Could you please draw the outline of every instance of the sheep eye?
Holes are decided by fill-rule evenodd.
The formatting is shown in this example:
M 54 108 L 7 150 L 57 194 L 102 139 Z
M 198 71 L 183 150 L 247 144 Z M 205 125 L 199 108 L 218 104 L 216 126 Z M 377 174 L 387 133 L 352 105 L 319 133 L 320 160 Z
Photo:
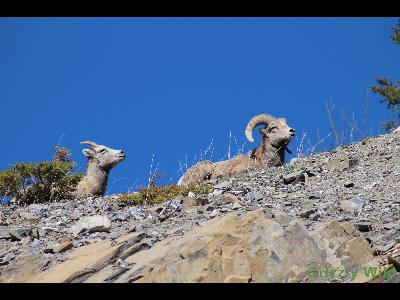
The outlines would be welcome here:
M 99 152 L 101 153 L 105 153 L 106 151 L 106 149 L 103 149 Z
M 272 129 L 271 127 L 271 132 L 276 132 L 277 128 L 278 127 L 273 127 Z

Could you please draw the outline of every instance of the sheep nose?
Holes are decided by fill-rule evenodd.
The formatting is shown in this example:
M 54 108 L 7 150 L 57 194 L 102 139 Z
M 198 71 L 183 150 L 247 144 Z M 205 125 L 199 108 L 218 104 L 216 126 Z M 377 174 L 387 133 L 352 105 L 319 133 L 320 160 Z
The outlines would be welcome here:
M 293 128 L 292 127 L 289 131 L 292 133 L 295 133 L 295 129 Z
M 121 150 L 120 153 L 121 154 L 125 155 L 124 151 Z

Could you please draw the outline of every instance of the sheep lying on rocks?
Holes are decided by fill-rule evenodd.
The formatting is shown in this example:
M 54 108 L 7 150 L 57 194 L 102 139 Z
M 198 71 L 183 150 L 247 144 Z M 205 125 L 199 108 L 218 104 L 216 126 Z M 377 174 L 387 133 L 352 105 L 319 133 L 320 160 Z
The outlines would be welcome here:
M 106 189 L 109 173 L 112 168 L 125 159 L 125 153 L 121 150 L 115 150 L 95 143 L 96 142 L 86 141 L 80 144 L 89 144 L 92 149 L 85 149 L 82 151 L 84 155 L 88 157 L 87 168 L 86 174 L 78 184 L 74 194 L 75 198 L 80 199 L 92 196 L 103 196 Z
M 219 162 L 203 161 L 198 163 L 190 168 L 178 181 L 178 185 L 200 184 L 206 180 L 221 176 L 231 176 L 257 169 L 265 167 L 273 167 L 283 165 L 285 157 L 285 151 L 292 153 L 287 147 L 289 143 L 295 135 L 295 129 L 288 126 L 285 118 L 275 118 L 270 115 L 265 114 L 261 114 L 252 118 L 247 125 L 245 132 L 246 137 L 250 142 L 254 142 L 252 132 L 255 127 L 259 125 L 266 125 L 259 132 L 262 136 L 262 140 L 258 148 L 251 151 L 249 155 L 240 155 L 228 160 Z

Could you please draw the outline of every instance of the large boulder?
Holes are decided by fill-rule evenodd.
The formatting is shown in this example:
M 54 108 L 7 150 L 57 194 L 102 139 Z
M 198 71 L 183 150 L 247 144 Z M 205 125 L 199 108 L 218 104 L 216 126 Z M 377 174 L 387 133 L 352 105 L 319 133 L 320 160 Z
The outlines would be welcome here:
M 170 246 L 164 254 L 154 258 L 144 270 L 141 278 L 135 282 L 295 282 L 308 281 L 315 282 L 335 279 L 320 275 L 319 271 L 342 267 L 347 269 L 358 270 L 367 265 L 375 265 L 372 252 L 366 240 L 359 236 L 359 232 L 348 223 L 340 224 L 336 221 L 328 222 L 311 234 L 300 220 L 294 219 L 290 221 L 286 218 L 270 218 L 263 209 L 242 216 L 229 215 L 207 226 L 196 232 L 189 233 L 185 239 Z M 310 276 L 310 270 L 318 271 L 319 276 Z

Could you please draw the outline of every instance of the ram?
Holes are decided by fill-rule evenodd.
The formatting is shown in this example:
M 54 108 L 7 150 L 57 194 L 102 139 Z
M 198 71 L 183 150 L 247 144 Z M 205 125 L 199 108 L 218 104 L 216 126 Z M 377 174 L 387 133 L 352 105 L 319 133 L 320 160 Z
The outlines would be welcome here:
M 253 129 L 260 124 L 265 126 L 258 131 L 263 136 L 259 147 L 250 152 L 249 155 L 239 155 L 231 159 L 219 162 L 203 161 L 198 163 L 190 168 L 178 181 L 178 185 L 200 184 L 206 180 L 214 178 L 218 176 L 231 176 L 257 169 L 265 167 L 274 167 L 283 165 L 285 158 L 285 151 L 290 152 L 288 145 L 295 135 L 295 130 L 287 125 L 285 118 L 274 118 L 273 116 L 265 114 L 261 114 L 252 118 L 248 123 L 245 132 L 245 136 L 250 142 L 254 142 L 252 135 Z
M 90 141 L 85 141 L 80 144 L 89 144 L 92 149 L 83 149 L 82 152 L 88 158 L 87 163 L 87 169 L 86 174 L 78 184 L 74 193 L 74 198 L 80 199 L 92 196 L 103 196 L 106 189 L 110 170 L 125 159 L 125 153 L 121 150 L 115 150 Z

